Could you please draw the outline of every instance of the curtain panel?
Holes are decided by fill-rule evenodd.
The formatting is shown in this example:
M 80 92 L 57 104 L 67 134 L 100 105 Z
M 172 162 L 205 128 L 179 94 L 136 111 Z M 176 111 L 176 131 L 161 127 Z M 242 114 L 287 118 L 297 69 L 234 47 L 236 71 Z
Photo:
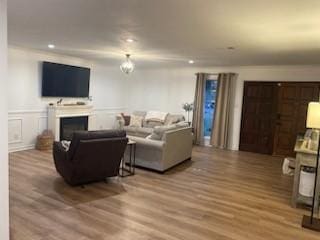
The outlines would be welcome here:
M 232 111 L 231 107 L 232 107 L 235 83 L 238 74 L 232 73 L 220 73 L 218 76 L 218 83 L 216 100 L 214 117 L 211 135 L 211 145 L 220 148 L 225 149 L 229 148 L 229 144 L 231 136 L 230 137 L 230 132 Z
M 203 115 L 204 109 L 204 105 L 205 89 L 206 79 L 210 76 L 206 73 L 197 73 L 196 76 L 197 76 L 195 93 L 194 102 L 193 119 L 192 124 L 194 135 L 194 144 L 199 145 L 203 145 L 204 143 L 204 113 Z

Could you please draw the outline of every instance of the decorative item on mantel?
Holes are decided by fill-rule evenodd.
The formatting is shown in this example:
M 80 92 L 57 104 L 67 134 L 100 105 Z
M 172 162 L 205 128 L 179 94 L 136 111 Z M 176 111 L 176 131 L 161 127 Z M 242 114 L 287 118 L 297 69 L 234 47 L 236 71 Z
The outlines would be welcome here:
M 42 134 L 41 134 L 37 137 L 36 148 L 36 149 L 41 151 L 52 150 L 54 138 L 52 131 L 48 130 L 44 130 Z
M 193 109 L 194 104 L 192 103 L 184 103 L 182 106 L 182 107 L 187 114 L 187 121 L 190 126 L 191 124 L 191 123 L 189 119 L 189 113 L 194 110 Z

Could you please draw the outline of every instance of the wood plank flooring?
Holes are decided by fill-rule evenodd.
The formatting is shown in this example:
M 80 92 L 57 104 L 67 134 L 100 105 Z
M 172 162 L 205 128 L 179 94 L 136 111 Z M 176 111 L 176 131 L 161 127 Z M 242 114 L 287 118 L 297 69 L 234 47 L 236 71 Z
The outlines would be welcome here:
M 164 174 L 160 174 L 138 169 L 133 177 L 108 179 L 108 183 L 97 183 L 88 185 L 84 188 L 67 186 L 55 171 L 51 153 L 34 150 L 18 152 L 10 154 L 10 196 L 11 240 L 152 240 L 249 240 L 261 240 L 265 239 L 286 240 L 298 239 L 319 240 L 320 234 L 299 227 L 305 210 L 291 208 L 290 203 L 292 184 L 292 178 L 281 174 L 281 159 L 268 156 L 248 153 L 218 150 L 202 147 L 194 147 L 192 159 Z

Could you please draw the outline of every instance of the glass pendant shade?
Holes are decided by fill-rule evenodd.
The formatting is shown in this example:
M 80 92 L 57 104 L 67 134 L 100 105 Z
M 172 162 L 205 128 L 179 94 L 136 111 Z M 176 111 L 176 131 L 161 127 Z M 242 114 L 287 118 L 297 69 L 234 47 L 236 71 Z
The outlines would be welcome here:
M 130 54 L 126 54 L 126 59 L 120 66 L 120 70 L 126 74 L 131 74 L 129 73 L 133 72 L 135 66 L 133 62 L 130 59 Z

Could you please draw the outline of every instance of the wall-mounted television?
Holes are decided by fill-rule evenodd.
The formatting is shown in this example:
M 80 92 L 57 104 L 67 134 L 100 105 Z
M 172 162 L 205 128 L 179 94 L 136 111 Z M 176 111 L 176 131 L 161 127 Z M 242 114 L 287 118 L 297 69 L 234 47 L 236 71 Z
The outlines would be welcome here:
M 67 65 L 49 62 L 42 62 L 42 96 L 45 97 L 89 97 L 90 73 L 90 69 L 88 68 Z

